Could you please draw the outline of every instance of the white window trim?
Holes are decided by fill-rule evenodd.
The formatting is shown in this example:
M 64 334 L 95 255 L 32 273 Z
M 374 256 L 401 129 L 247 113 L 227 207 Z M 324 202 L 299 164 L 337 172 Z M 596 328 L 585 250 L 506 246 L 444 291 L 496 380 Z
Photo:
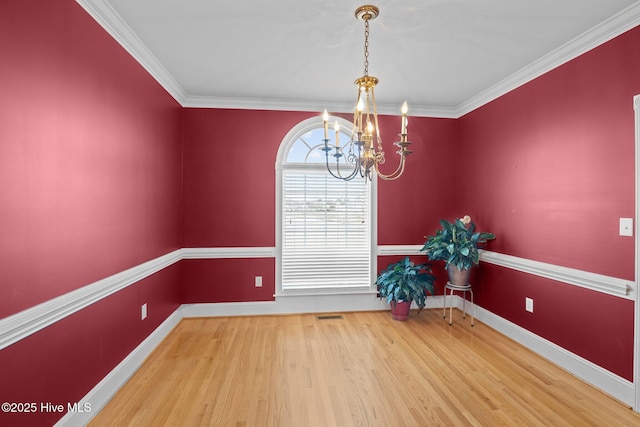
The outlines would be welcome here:
M 287 296 L 310 295 L 366 294 L 377 294 L 377 289 L 373 284 L 377 271 L 377 178 L 366 185 L 371 185 L 371 228 L 370 251 L 371 256 L 370 275 L 372 282 L 370 286 L 354 288 L 304 289 L 282 289 L 282 273 L 281 269 L 282 259 L 282 210 L 283 196 L 282 192 L 283 182 L 283 164 L 291 146 L 299 137 L 312 130 L 322 126 L 322 118 L 318 115 L 300 122 L 287 133 L 281 142 L 277 153 L 275 165 L 276 175 L 276 225 L 275 229 L 276 253 L 276 272 L 275 297 Z M 342 129 L 352 129 L 352 123 L 340 117 L 330 116 L 328 120 L 332 123 L 337 121 Z
M 634 279 L 633 283 L 635 290 L 634 321 L 634 388 L 635 396 L 633 410 L 640 413 L 640 291 L 639 287 L 640 263 L 640 239 L 638 235 L 640 228 L 638 225 L 638 216 L 640 213 L 640 94 L 633 97 L 634 115 L 635 139 L 635 195 L 636 199 L 635 212 L 635 227 L 634 231 L 635 247 L 634 255 L 635 263 Z

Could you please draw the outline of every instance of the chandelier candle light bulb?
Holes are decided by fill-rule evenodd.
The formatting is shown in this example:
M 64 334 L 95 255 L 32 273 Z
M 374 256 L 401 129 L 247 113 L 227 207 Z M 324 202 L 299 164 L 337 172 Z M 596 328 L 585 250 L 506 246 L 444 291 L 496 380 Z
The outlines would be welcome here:
M 324 131 L 324 139 L 328 139 L 328 113 L 326 109 L 325 108 L 323 113 Z
M 335 145 L 337 149 L 340 145 L 339 139 L 339 135 L 340 127 L 338 122 L 336 120 L 334 128 L 335 130 Z
M 402 115 L 401 126 L 401 134 L 403 134 L 403 135 L 407 133 L 407 128 L 408 120 L 406 116 L 408 109 L 407 101 L 404 101 L 401 111 Z

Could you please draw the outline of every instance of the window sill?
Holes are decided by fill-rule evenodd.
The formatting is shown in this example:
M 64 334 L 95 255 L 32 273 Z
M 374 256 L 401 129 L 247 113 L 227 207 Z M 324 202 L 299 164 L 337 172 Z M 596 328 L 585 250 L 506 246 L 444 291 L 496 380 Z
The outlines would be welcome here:
M 280 291 L 273 295 L 277 298 L 288 297 L 296 297 L 319 296 L 333 296 L 356 295 L 377 295 L 377 290 L 373 288 L 368 287 L 366 288 L 325 288 L 303 289 L 289 289 L 284 291 Z

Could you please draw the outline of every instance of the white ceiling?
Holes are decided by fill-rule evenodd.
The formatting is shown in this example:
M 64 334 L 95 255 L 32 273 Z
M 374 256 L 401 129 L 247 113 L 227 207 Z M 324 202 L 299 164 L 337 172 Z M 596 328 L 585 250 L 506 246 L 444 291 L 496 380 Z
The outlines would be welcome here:
M 364 24 L 354 16 L 355 8 L 367 3 L 362 0 L 134 0 L 76 0 L 108 31 L 184 106 L 272 109 L 351 112 L 356 95 L 355 79 L 363 74 Z M 410 115 L 458 117 L 617 35 L 640 24 L 640 0 L 375 0 L 374 4 L 380 8 L 380 17 L 370 22 L 369 74 L 379 78 L 376 95 L 380 113 L 397 113 L 403 100 L 409 100 Z

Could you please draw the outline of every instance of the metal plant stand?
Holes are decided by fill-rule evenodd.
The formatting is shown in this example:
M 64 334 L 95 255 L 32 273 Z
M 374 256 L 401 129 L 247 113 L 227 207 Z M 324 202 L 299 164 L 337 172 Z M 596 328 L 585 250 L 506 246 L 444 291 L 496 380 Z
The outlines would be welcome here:
M 470 292 L 471 296 L 471 308 L 470 312 L 471 318 L 471 326 L 475 325 L 474 324 L 474 319 L 472 310 L 474 302 L 473 301 L 473 293 L 472 288 L 470 284 L 464 285 L 458 285 L 447 282 L 444 288 L 443 318 L 446 318 L 446 311 L 447 289 L 451 290 L 450 291 L 450 295 L 452 298 L 454 290 L 455 291 L 463 292 L 463 318 L 467 317 L 465 308 L 466 304 L 466 292 Z M 453 301 L 451 298 L 450 313 L 450 320 L 449 324 L 452 325 L 452 315 Z

